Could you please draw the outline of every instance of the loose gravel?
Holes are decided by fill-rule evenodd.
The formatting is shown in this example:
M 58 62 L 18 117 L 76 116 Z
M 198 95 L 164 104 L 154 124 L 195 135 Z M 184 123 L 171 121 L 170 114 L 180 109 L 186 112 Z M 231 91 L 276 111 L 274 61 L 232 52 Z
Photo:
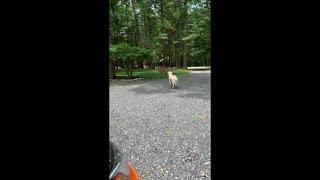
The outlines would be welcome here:
M 112 85 L 110 88 L 110 108 L 109 112 L 110 122 L 110 130 L 109 128 L 110 139 L 116 143 L 124 153 L 129 161 L 137 170 L 141 180 L 168 179 L 193 179 L 211 179 L 211 140 L 210 136 L 211 130 L 210 73 L 205 72 L 203 73 L 192 73 L 179 77 L 178 85 L 176 89 L 171 89 L 167 80 L 142 80 L 131 83 L 125 83 L 118 85 Z

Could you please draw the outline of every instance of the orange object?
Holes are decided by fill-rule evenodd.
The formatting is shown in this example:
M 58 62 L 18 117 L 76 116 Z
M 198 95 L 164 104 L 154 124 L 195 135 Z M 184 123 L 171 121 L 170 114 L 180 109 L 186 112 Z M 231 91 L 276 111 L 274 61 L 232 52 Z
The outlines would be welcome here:
M 128 176 L 121 173 L 120 173 L 113 179 L 116 180 L 130 180 Z
M 137 172 L 134 168 L 134 167 L 129 164 L 128 167 L 129 165 L 129 174 L 130 180 L 139 180 L 139 177 Z
M 113 179 L 116 180 L 139 180 L 139 178 L 138 174 L 134 168 L 134 167 L 129 164 L 128 166 L 129 176 L 128 178 L 128 176 L 121 173 L 120 173 Z

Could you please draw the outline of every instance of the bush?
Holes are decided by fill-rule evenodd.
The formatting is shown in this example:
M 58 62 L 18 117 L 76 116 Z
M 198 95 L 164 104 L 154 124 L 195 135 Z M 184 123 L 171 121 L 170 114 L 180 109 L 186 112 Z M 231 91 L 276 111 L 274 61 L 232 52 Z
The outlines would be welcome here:
M 115 59 L 117 61 L 121 61 L 125 66 L 126 71 L 129 78 L 132 78 L 133 68 L 134 64 L 136 61 L 141 62 L 152 59 L 154 54 L 153 55 L 153 51 L 149 49 L 146 49 L 134 46 L 131 46 L 125 43 L 120 43 L 122 44 L 112 45 L 109 50 L 111 57 Z

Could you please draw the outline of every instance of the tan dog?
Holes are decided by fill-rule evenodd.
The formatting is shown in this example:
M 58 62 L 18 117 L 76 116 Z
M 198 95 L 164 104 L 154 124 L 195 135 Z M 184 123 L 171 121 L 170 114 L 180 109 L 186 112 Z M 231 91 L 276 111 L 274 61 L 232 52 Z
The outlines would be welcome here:
M 172 88 L 174 88 L 176 86 L 178 79 L 176 75 L 173 75 L 171 71 L 169 71 L 168 74 L 169 83 Z

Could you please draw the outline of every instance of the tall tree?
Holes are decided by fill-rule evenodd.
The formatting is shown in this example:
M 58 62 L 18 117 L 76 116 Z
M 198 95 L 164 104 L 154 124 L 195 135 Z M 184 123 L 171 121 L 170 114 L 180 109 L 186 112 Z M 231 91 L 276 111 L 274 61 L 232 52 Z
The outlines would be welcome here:
M 210 40 L 210 8 L 210 4 L 208 0 L 123 0 L 110 0 L 110 43 L 114 45 L 122 43 L 128 43 L 129 45 L 151 50 L 156 54 L 150 61 L 144 60 L 135 62 L 141 69 L 143 66 L 143 62 L 148 62 L 150 66 L 153 64 L 168 66 L 173 66 L 186 68 L 187 66 L 210 65 Z M 121 61 L 115 60 L 116 66 L 126 66 Z
M 186 36 L 187 34 L 187 25 L 188 15 L 188 11 L 187 0 L 184 0 L 184 24 L 183 35 Z M 187 68 L 187 45 L 186 41 L 183 41 L 183 68 Z
M 139 47 L 140 45 L 140 31 L 139 22 L 136 11 L 136 1 L 134 0 L 130 0 L 133 14 L 135 21 L 136 34 L 135 38 L 136 36 L 135 41 L 135 45 Z

